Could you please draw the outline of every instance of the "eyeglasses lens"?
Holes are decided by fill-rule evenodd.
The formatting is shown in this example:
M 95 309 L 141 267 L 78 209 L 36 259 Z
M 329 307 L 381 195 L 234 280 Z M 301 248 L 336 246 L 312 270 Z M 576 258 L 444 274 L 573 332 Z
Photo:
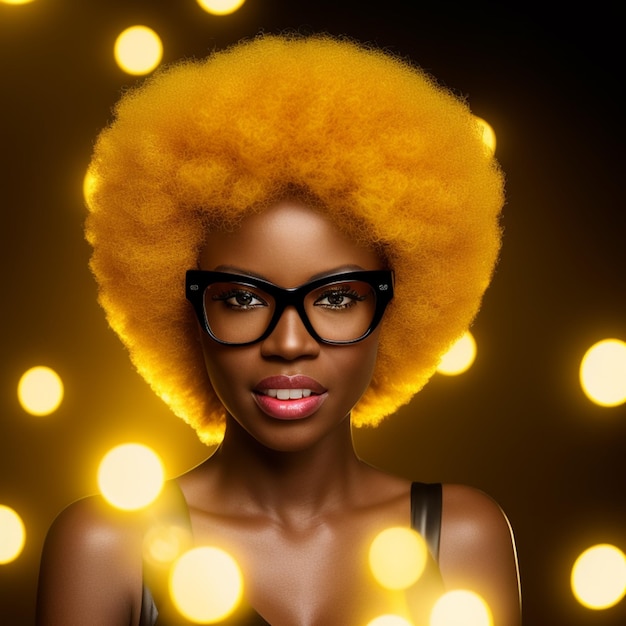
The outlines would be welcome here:
M 222 282 L 209 285 L 204 292 L 204 310 L 207 323 L 215 337 L 219 340 L 234 344 L 252 342 L 260 338 L 270 325 L 277 307 L 274 297 L 257 287 L 235 282 Z M 303 303 L 306 316 L 314 330 L 322 339 L 339 342 L 357 339 L 363 336 L 369 329 L 376 311 L 376 294 L 368 283 L 361 281 L 343 281 L 320 286 L 305 294 Z

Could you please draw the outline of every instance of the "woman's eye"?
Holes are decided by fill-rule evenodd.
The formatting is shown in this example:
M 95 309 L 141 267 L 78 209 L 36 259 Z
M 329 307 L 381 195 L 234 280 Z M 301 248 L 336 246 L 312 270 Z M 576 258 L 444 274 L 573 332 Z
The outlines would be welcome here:
M 325 299 L 330 305 L 335 306 L 340 306 L 346 304 L 349 300 L 345 294 L 339 293 L 329 294 Z
M 246 310 L 258 307 L 266 306 L 268 304 L 261 298 L 252 292 L 244 290 L 234 290 L 216 296 L 212 299 L 224 302 L 225 305 L 232 309 L 239 310 Z
M 365 299 L 365 296 L 359 295 L 356 291 L 335 290 L 322 293 L 315 301 L 315 305 L 333 309 L 345 309 L 350 307 Z

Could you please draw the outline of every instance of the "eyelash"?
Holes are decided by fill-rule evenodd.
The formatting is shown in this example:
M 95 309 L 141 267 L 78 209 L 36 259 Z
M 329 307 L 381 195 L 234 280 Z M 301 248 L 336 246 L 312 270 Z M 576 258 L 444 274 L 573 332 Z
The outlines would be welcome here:
M 213 301 L 222 301 L 230 310 L 240 310 L 244 311 L 263 306 L 267 306 L 267 303 L 257 295 L 252 292 L 242 289 L 234 289 L 215 295 L 212 298 Z M 257 300 L 260 304 L 250 304 L 246 305 L 229 303 L 228 300 L 241 295 L 250 296 L 253 300 Z
M 359 295 L 356 291 L 345 288 L 339 288 L 335 289 L 330 289 L 321 294 L 315 301 L 314 305 L 336 310 L 349 308 L 353 306 L 358 302 L 365 300 L 366 296 Z M 341 296 L 351 298 L 348 303 L 340 305 L 324 304 L 320 304 L 321 300 L 326 299 L 333 296 Z

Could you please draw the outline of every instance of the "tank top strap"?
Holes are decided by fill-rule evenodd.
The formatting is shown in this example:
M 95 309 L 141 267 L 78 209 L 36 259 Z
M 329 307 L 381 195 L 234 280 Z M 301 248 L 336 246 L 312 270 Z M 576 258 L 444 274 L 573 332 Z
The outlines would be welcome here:
M 411 486 L 411 527 L 421 534 L 424 538 L 434 559 L 438 562 L 441 530 L 442 508 L 442 483 L 429 483 L 413 482 Z

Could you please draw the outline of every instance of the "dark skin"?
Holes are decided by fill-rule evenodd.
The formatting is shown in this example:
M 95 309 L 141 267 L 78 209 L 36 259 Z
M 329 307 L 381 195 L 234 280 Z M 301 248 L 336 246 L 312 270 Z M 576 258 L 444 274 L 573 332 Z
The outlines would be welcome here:
M 177 479 L 190 510 L 195 542 L 222 546 L 235 557 L 244 572 L 246 600 L 273 626 L 365 626 L 372 617 L 399 610 L 393 595 L 383 592 L 367 574 L 367 548 L 377 532 L 392 526 L 409 526 L 410 481 L 377 470 L 360 460 L 353 449 L 349 413 L 369 384 L 376 357 L 379 330 L 363 341 L 346 347 L 320 344 L 307 333 L 295 310 L 287 308 L 273 333 L 261 343 L 236 348 L 221 346 L 201 332 L 208 375 L 228 413 L 225 437 L 219 448 L 206 462 Z M 95 497 L 69 506 L 51 529 L 42 559 L 38 625 L 137 625 L 142 587 L 141 542 L 143 524 L 141 514 L 120 517 Z M 298 286 L 319 274 L 354 269 L 381 269 L 383 263 L 373 251 L 358 246 L 320 215 L 296 200 L 281 202 L 259 215 L 248 217 L 236 232 L 211 234 L 200 260 L 200 268 L 256 274 L 284 287 Z M 517 562 L 510 526 L 498 505 L 480 491 L 457 485 L 444 485 L 440 567 L 445 589 L 473 589 L 489 604 L 496 626 L 519 626 L 521 622 Z M 328 397 L 312 416 L 290 421 L 275 419 L 261 411 L 254 398 L 255 385 L 266 376 L 299 374 L 313 378 L 327 390 Z

